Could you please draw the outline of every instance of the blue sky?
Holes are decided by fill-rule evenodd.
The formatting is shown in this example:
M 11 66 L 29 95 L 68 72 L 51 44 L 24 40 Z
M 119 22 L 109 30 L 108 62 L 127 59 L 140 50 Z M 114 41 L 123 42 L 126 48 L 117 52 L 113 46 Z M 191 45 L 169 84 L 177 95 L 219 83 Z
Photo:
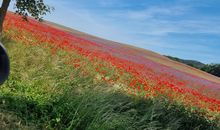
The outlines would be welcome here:
M 187 59 L 192 59 L 201 61 L 205 63 L 220 63 L 220 0 L 45 0 L 46 3 L 56 8 L 55 11 L 51 14 L 44 17 L 45 19 L 94 35 L 108 39 L 152 50 L 161 54 L 169 55 Z M 11 3 L 10 10 L 12 10 L 12 5 Z

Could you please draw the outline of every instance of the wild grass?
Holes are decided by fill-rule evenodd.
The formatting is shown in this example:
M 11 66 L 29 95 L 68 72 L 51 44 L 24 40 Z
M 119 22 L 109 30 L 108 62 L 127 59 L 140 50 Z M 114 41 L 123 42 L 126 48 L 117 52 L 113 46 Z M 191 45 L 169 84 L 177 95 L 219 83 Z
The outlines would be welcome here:
M 63 57 L 70 56 L 81 59 L 84 58 L 74 53 L 68 53 L 60 50 L 52 56 L 50 47 L 46 46 L 38 45 L 33 46 L 8 40 L 2 39 L 9 53 L 11 62 L 11 74 L 8 81 L 0 88 L 0 129 L 50 129 L 87 130 L 160 130 L 158 129 L 167 130 L 215 130 L 219 129 L 214 122 L 209 122 L 195 114 L 188 112 L 183 108 L 174 104 L 170 104 L 164 99 L 153 99 L 155 100 L 145 99 L 126 94 L 121 91 L 115 91 L 113 87 L 109 84 L 94 81 L 95 73 L 92 72 L 86 75 L 82 73 L 84 67 L 92 68 L 92 65 L 88 63 L 82 68 L 75 68 L 69 64 L 64 63 L 69 60 Z

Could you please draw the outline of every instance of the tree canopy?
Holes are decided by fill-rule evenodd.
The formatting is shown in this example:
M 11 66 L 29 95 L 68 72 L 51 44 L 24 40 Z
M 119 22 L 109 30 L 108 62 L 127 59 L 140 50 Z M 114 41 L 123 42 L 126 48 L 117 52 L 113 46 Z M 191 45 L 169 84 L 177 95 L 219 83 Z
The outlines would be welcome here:
M 29 15 L 33 17 L 38 20 L 42 20 L 42 16 L 49 12 L 50 13 L 53 9 L 53 8 L 45 4 L 44 0 L 13 0 L 15 1 L 14 8 L 16 11 L 14 12 L 20 15 L 25 19 L 27 20 L 27 16 Z M 3 28 L 3 23 L 9 6 L 11 2 L 11 0 L 3 0 L 2 3 L 0 10 L 0 33 L 2 32 Z
M 16 0 L 15 6 L 14 8 L 16 9 L 16 13 L 23 16 L 25 19 L 29 14 L 36 19 L 41 20 L 43 15 L 46 15 L 46 13 L 52 11 L 50 10 L 54 9 L 45 4 L 43 0 Z

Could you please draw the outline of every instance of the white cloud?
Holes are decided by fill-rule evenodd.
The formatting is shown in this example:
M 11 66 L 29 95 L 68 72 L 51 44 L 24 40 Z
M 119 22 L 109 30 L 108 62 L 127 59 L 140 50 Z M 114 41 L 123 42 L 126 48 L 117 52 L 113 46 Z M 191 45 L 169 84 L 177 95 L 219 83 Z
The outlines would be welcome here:
M 185 13 L 187 10 L 188 12 L 190 8 L 186 6 L 181 6 L 177 5 L 179 6 L 154 6 L 146 7 L 145 9 L 137 10 L 121 10 L 113 11 L 111 14 L 112 16 L 119 17 L 126 19 L 133 20 L 144 20 L 153 19 L 157 16 L 172 16 L 181 15 Z
M 160 36 L 168 35 L 170 33 L 188 33 L 192 34 L 201 33 L 220 34 L 220 18 L 214 18 L 210 16 L 203 16 L 194 14 L 194 17 L 189 17 L 193 11 L 194 7 L 195 6 L 189 5 L 180 5 L 176 4 L 178 5 L 166 6 L 151 6 L 144 8 L 146 9 L 138 10 L 119 10 L 113 11 L 109 13 L 109 16 L 115 19 L 122 20 L 126 20 L 126 24 L 130 24 L 129 29 L 132 30 L 138 34 L 140 34 Z
M 150 7 L 146 9 L 139 11 L 128 11 L 127 15 L 125 16 L 127 16 L 131 19 L 138 20 L 146 20 L 151 18 L 155 18 L 157 16 L 171 16 L 180 15 L 184 14 L 187 9 L 188 11 L 188 8 L 184 6 L 176 6 L 168 7 L 152 6 L 154 7 Z

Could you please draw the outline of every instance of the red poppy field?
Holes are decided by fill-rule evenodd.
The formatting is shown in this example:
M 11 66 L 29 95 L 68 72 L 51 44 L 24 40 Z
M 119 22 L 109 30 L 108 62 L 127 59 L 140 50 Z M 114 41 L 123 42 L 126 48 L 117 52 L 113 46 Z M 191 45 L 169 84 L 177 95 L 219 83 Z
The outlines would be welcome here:
M 20 17 L 12 13 L 8 13 L 4 24 L 5 32 L 12 40 L 33 46 L 41 46 L 50 50 L 51 55 L 57 55 L 59 49 L 70 54 L 64 56 L 66 65 L 70 65 L 76 69 L 78 68 L 82 70 L 84 75 L 89 75 L 91 72 L 94 76 L 94 80 L 98 82 L 103 82 L 114 88 L 116 87 L 118 91 L 121 91 L 126 94 L 142 98 L 146 100 L 151 99 L 157 99 L 164 98 L 168 100 L 168 102 L 178 104 L 184 107 L 189 112 L 196 113 L 209 121 L 215 121 L 219 122 L 220 118 L 220 79 L 200 71 L 176 62 L 170 61 L 166 58 L 158 54 L 122 44 L 97 39 L 91 36 L 87 36 L 86 34 L 75 34 L 58 27 L 44 23 L 40 23 L 32 19 L 25 21 Z M 73 56 L 72 52 L 78 55 L 78 57 Z M 90 63 L 90 68 L 86 67 Z

